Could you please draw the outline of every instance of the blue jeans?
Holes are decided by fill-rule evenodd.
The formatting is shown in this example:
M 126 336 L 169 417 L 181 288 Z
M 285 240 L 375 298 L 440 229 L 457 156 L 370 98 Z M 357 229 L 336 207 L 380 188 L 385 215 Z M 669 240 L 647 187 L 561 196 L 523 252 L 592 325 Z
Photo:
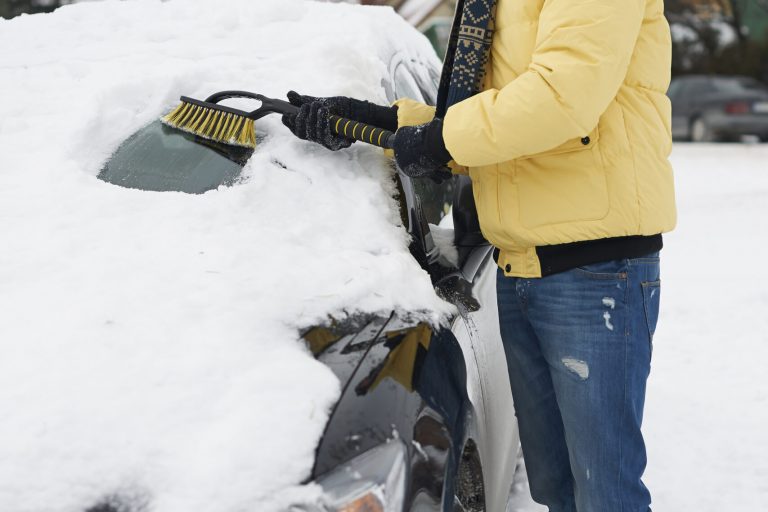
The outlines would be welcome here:
M 650 493 L 641 480 L 646 464 L 646 452 L 641 430 L 646 384 L 650 369 L 652 339 L 659 312 L 659 263 L 658 252 L 642 258 L 618 260 L 589 265 L 539 279 L 508 278 L 499 270 L 497 284 L 500 329 L 506 356 L 532 498 L 553 512 L 650 512 Z

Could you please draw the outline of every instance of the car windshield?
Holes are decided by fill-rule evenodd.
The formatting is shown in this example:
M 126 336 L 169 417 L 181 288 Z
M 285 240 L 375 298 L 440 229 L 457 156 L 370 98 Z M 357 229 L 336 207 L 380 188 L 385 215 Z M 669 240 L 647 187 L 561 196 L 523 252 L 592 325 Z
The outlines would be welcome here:
M 222 185 L 231 185 L 236 181 L 249 157 L 253 154 L 253 149 L 219 144 L 167 126 L 158 120 L 135 133 L 124 142 L 107 162 L 98 177 L 104 181 L 124 187 L 155 191 L 177 191 L 198 194 L 214 189 Z
M 713 85 L 721 92 L 733 94 L 740 94 L 758 92 L 756 91 L 768 92 L 768 86 L 765 85 L 754 79 L 746 77 L 736 77 L 732 78 L 716 78 L 712 80 Z

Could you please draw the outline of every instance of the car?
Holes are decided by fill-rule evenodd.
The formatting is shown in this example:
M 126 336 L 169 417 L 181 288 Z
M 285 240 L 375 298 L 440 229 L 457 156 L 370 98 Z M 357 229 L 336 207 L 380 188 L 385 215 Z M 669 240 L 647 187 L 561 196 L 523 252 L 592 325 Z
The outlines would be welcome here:
M 313 355 L 335 373 L 342 385 L 342 393 L 332 411 L 318 446 L 310 480 L 323 488 L 323 501 L 317 505 L 297 504 L 291 510 L 318 511 L 505 511 L 519 455 L 519 438 L 503 346 L 499 334 L 495 288 L 497 271 L 492 248 L 480 231 L 469 177 L 458 176 L 439 184 L 427 179 L 412 179 L 399 172 L 397 176 L 402 220 L 411 237 L 410 252 L 429 275 L 438 295 L 456 306 L 457 313 L 443 328 L 417 321 L 407 312 L 357 316 L 312 327 L 301 333 Z M 99 179 L 120 186 L 151 191 L 172 191 L 196 194 L 235 184 L 253 150 L 216 143 L 170 128 L 156 120 L 124 141 L 100 171 Z M 384 58 L 390 79 L 381 83 L 388 100 L 407 97 L 434 104 L 439 70 L 433 65 L 403 58 L 396 53 Z
M 756 136 L 764 141 L 768 141 L 768 86 L 751 77 L 740 76 L 689 75 L 673 79 L 668 90 L 668 95 L 672 103 L 672 134 L 675 139 L 699 142 L 709 142 L 737 140 L 746 135 Z

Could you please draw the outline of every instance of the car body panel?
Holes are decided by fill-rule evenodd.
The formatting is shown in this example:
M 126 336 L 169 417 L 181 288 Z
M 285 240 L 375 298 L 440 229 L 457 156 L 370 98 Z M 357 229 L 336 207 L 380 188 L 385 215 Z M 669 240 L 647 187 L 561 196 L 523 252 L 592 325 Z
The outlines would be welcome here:
M 317 477 L 342 465 L 358 455 L 395 437 L 402 439 L 409 448 L 409 482 L 405 510 L 411 510 L 411 504 L 419 503 L 420 509 L 441 511 L 445 477 L 452 450 L 459 450 L 463 441 L 464 412 L 467 402 L 464 382 L 466 378 L 463 354 L 450 330 L 434 332 L 426 324 L 416 324 L 393 317 L 370 346 L 362 362 L 347 384 L 318 447 L 313 477 Z
M 348 383 L 371 345 L 388 322 L 390 317 L 382 317 L 374 315 L 358 315 L 340 322 L 335 322 L 330 326 L 318 326 L 305 331 L 302 337 L 307 343 L 308 347 L 315 357 L 331 369 L 342 384 Z
M 476 381 L 480 386 L 471 390 L 470 398 L 477 412 L 478 448 L 484 471 L 487 510 L 504 510 L 508 497 L 508 489 L 513 480 L 518 456 L 519 436 L 510 386 L 499 384 L 508 382 L 508 369 L 499 332 L 496 293 L 497 266 L 488 252 L 474 282 L 474 290 L 480 306 L 476 311 L 461 316 L 461 321 L 467 325 L 468 341 L 473 345 L 464 352 L 475 358 L 475 365 L 467 365 L 477 372 Z
M 393 316 L 375 339 L 371 340 L 369 349 L 347 384 L 319 445 L 313 477 L 318 477 L 394 436 L 403 439 L 409 447 L 410 481 L 406 510 L 443 510 L 457 483 L 448 481 L 460 459 L 463 451 L 469 441 L 476 445 L 482 467 L 486 510 L 502 510 L 507 502 L 519 452 L 519 439 L 511 393 L 508 384 L 507 367 L 497 326 L 495 291 L 496 267 L 489 248 L 478 247 L 476 251 L 483 259 L 470 290 L 475 308 L 466 308 L 461 297 L 468 292 L 460 286 L 450 290 L 440 287 L 442 295 L 453 296 L 460 314 L 453 319 L 449 329 L 437 329 Z M 337 353 L 350 352 L 349 348 L 338 343 Z M 460 283 L 450 275 L 443 278 L 442 282 Z

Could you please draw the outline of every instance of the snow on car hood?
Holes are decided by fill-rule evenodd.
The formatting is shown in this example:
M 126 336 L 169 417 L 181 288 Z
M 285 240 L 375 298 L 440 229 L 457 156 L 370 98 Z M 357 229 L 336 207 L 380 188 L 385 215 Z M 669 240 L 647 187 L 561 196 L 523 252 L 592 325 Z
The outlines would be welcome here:
M 95 175 L 122 140 L 173 107 L 181 94 L 202 97 L 221 89 L 247 89 L 279 97 L 291 88 L 310 94 L 346 94 L 384 102 L 381 81 L 388 71 L 378 54 L 408 46 L 411 58 L 434 60 L 427 42 L 389 10 L 288 0 L 170 1 L 80 3 L 51 13 L 0 21 L 0 391 L 0 509 L 4 512 L 79 512 L 97 503 L 117 499 L 137 510 L 159 512 L 275 510 L 314 489 L 297 485 L 310 474 L 314 450 L 340 386 L 331 372 L 312 358 L 297 337 L 296 329 L 348 311 L 420 310 L 434 320 L 449 309 L 434 294 L 428 277 L 408 253 L 406 232 L 399 224 L 392 172 L 380 151 L 361 145 L 335 153 L 295 140 L 273 115 L 258 124 L 266 138 L 245 168 L 243 183 L 197 196 L 125 189 L 99 181 Z

